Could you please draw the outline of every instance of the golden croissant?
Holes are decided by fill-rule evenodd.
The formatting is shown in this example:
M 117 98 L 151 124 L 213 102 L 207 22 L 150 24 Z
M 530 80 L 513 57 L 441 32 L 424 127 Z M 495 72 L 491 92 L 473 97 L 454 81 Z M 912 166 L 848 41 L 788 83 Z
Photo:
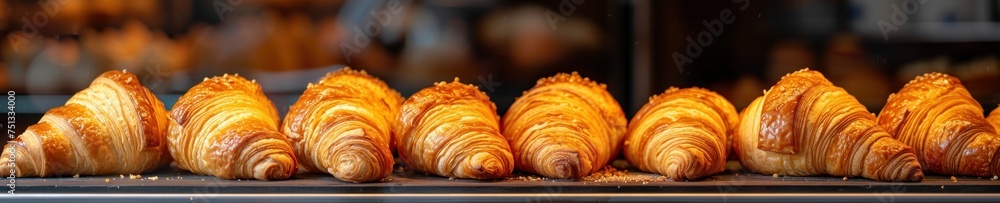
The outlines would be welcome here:
M 169 119 L 163 104 L 149 90 L 142 86 L 136 76 L 124 70 L 105 72 L 95 79 L 89 87 L 75 94 L 62 106 L 54 108 L 45 113 L 38 123 L 28 127 L 25 132 L 5 145 L 0 160 L 0 173 L 4 177 L 10 176 L 12 169 L 17 177 L 37 176 L 76 175 L 138 174 L 151 171 L 169 164 L 171 160 L 168 152 L 166 139 Z M 12 156 L 14 152 L 13 169 L 9 164 Z
M 303 167 L 313 172 L 326 172 L 341 180 L 353 182 L 368 182 L 382 180 L 391 174 L 394 162 L 390 144 L 392 127 L 403 101 L 399 93 L 391 89 L 382 81 L 365 73 L 346 68 L 327 75 L 317 84 L 310 84 L 295 104 L 291 106 L 282 126 L 282 131 L 290 137 L 296 151 L 296 156 Z
M 890 96 L 886 105 L 879 115 L 877 123 L 896 138 L 914 148 L 924 170 L 934 173 L 949 175 L 989 176 L 1000 175 L 1000 137 L 987 119 L 983 117 L 983 110 L 979 103 L 974 100 L 958 79 L 941 73 L 929 73 L 918 77 L 907 84 L 898 92 Z
M 510 145 L 515 158 L 515 165 L 518 170 L 539 174 L 551 178 L 580 178 L 600 169 L 614 159 L 620 151 L 626 130 L 626 119 L 620 106 L 606 89 L 605 85 L 597 83 L 574 72 L 571 74 L 561 73 L 551 77 L 538 80 L 536 86 L 527 91 L 513 103 L 503 119 L 503 133 Z
M 195 173 L 212 175 L 225 179 L 248 179 L 252 178 L 262 180 L 287 179 L 297 171 L 296 157 L 287 137 L 278 131 L 279 118 L 275 105 L 264 95 L 260 86 L 253 81 L 249 81 L 237 75 L 226 75 L 220 77 L 206 78 L 178 99 L 171 112 L 172 118 L 176 122 L 171 122 L 170 132 L 168 136 L 170 151 L 178 167 Z
M 994 127 L 996 131 L 1000 132 L 1000 106 L 997 107 L 997 108 L 992 111 L 988 117 L 988 119 L 990 122 Z
M 798 176 L 827 175 L 850 177 L 863 177 L 876 180 L 889 181 L 919 181 L 923 179 L 923 174 L 913 149 L 892 137 L 875 123 L 875 116 L 869 112 L 852 96 L 843 89 L 835 86 L 819 72 L 804 69 L 785 76 L 762 96 L 753 101 L 741 114 L 741 120 L 734 141 L 734 150 L 746 168 L 759 173 Z
M 629 124 L 624 146 L 624 154 L 629 163 L 641 170 L 661 174 L 676 180 L 692 180 L 724 171 L 731 143 L 731 136 L 739 120 L 735 108 L 724 98 L 714 92 L 699 88 L 690 88 L 680 89 L 671 87 L 662 94 L 650 98 L 649 103 L 645 104 L 633 118 Z
M 477 179 L 493 179 L 504 178 L 512 172 L 514 165 L 509 145 L 500 134 L 498 127 L 499 117 L 496 113 L 496 105 L 490 101 L 488 96 L 475 86 L 460 83 L 457 78 L 451 83 L 439 82 L 416 93 L 405 101 L 395 124 L 394 131 L 399 156 L 409 167 L 417 171 L 447 177 Z

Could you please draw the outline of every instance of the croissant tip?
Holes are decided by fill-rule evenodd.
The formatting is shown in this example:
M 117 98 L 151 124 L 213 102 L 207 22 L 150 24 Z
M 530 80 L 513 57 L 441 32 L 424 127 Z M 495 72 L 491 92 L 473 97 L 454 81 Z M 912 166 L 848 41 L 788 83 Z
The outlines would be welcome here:
M 10 159 L 1 159 L 6 162 L 3 164 L 0 164 L 0 177 L 8 177 L 12 174 L 10 172 L 15 170 L 11 170 L 10 167 L 10 166 L 11 165 L 5 163 Z M 4 155 L 5 156 L 7 156 L 6 152 Z
M 909 180 L 907 181 L 914 182 L 919 182 L 923 180 L 925 178 L 923 173 L 922 172 L 918 170 L 915 174 L 911 175 Z
M 553 173 L 546 175 L 552 178 L 566 179 L 569 178 L 580 178 L 585 175 L 581 172 L 589 172 L 589 170 L 584 170 L 581 166 L 581 161 L 578 152 L 557 152 L 553 153 L 546 163 L 551 163 L 550 168 Z
M 294 159 L 294 155 L 288 154 L 269 154 L 260 163 L 252 168 L 253 172 L 253 178 L 260 180 L 277 180 L 286 179 L 292 176 L 298 168 Z
M 505 177 L 512 172 L 512 167 L 507 167 L 509 162 L 504 160 L 505 157 L 497 154 L 486 152 L 481 152 L 474 154 L 468 163 L 475 174 L 470 174 L 478 179 L 493 179 Z

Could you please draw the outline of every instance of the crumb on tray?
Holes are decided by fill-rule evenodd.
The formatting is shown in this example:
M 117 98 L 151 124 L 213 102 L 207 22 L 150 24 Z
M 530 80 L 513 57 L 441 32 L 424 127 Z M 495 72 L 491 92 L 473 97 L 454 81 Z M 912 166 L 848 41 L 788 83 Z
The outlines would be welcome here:
M 582 181 L 595 182 L 630 183 L 640 183 L 647 184 L 650 182 L 662 182 L 667 181 L 667 177 L 660 175 L 638 174 L 629 174 L 627 170 L 620 170 L 611 166 L 605 166 L 600 170 L 591 174 L 580 179 Z

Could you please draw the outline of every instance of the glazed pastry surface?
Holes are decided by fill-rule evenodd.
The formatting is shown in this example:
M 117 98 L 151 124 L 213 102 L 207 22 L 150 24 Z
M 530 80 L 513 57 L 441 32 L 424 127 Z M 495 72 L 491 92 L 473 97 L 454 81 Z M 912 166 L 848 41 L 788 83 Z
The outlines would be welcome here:
M 399 93 L 387 86 L 384 82 L 361 71 L 345 68 L 324 76 L 318 84 L 310 84 L 295 104 L 291 106 L 288 114 L 283 122 L 282 131 L 289 136 L 295 148 L 301 166 L 310 171 L 328 173 L 341 180 L 352 182 L 368 182 L 379 181 L 389 176 L 393 169 L 392 138 L 391 133 L 393 124 L 403 101 Z
M 161 101 L 140 83 L 136 76 L 123 70 L 106 72 L 97 77 L 89 87 L 75 94 L 62 106 L 54 108 L 45 113 L 38 123 L 28 127 L 25 132 L 5 145 L 0 160 L 0 173 L 5 177 L 10 176 L 9 162 L 13 147 L 15 155 L 16 177 L 46 177 L 64 175 L 86 175 L 139 174 L 151 171 L 169 164 L 171 160 L 168 150 L 166 139 L 168 131 L 168 115 Z
M 497 179 L 506 177 L 512 173 L 514 164 L 509 145 L 499 132 L 499 117 L 496 112 L 496 107 L 489 97 L 475 86 L 461 83 L 456 79 L 452 83 L 439 82 L 414 94 L 405 101 L 394 127 L 395 141 L 400 158 L 411 168 L 417 171 L 447 177 L 477 179 Z
M 207 78 L 178 99 L 171 112 L 173 120 L 168 138 L 171 153 L 179 168 L 201 174 L 213 175 L 225 179 L 244 179 L 273 180 L 287 179 L 297 171 L 296 157 L 287 137 L 278 131 L 279 117 L 274 104 L 264 95 L 260 85 L 253 81 L 249 81 L 237 75 L 227 75 Z
M 503 133 L 510 145 L 515 158 L 515 165 L 518 170 L 534 173 L 551 178 L 581 178 L 600 169 L 616 158 L 622 147 L 627 125 L 627 121 L 619 104 L 606 89 L 605 84 L 599 84 L 574 72 L 570 74 L 562 73 L 538 80 L 536 86 L 527 91 L 512 104 L 503 119 Z
M 671 87 L 662 94 L 651 97 L 648 103 L 641 108 L 629 124 L 624 147 L 624 155 L 630 164 L 644 171 L 661 174 L 675 180 L 692 180 L 724 171 L 731 143 L 732 134 L 735 130 L 739 117 L 734 107 L 723 97 L 714 92 L 699 88 L 688 88 L 680 89 Z
M 984 177 L 1000 175 L 1000 137 L 987 119 L 982 116 L 984 111 L 978 102 L 974 100 L 958 79 L 948 75 L 939 73 L 928 73 L 913 79 L 898 92 L 890 96 L 887 104 L 878 116 L 879 124 L 897 139 L 913 147 L 925 171 L 946 175 L 967 175 Z
M 820 72 L 804 69 L 785 76 L 762 96 L 753 101 L 741 114 L 741 120 L 734 141 L 734 150 L 745 167 L 758 173 L 803 176 L 825 175 L 851 177 L 863 177 L 876 180 L 889 181 L 921 181 L 924 176 L 913 149 L 894 139 L 887 132 L 877 125 L 875 115 L 867 111 L 856 99 L 841 88 L 834 86 Z

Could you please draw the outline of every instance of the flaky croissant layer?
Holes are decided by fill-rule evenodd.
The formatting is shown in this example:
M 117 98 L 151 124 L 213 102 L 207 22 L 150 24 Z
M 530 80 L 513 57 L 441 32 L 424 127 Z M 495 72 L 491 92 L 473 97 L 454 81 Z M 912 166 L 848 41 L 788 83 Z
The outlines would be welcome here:
M 180 97 L 171 112 L 173 120 L 168 138 L 171 154 L 180 168 L 196 173 L 213 175 L 225 179 L 247 179 L 252 178 L 262 180 L 287 179 L 297 171 L 296 157 L 287 137 L 277 130 L 279 119 L 275 106 L 263 93 L 259 85 L 253 81 L 249 81 L 237 75 L 226 75 L 219 77 L 207 78 Z
M 503 134 L 511 145 L 516 169 L 552 178 L 581 178 L 600 169 L 614 159 L 620 151 L 624 139 L 627 121 L 619 104 L 607 91 L 605 85 L 594 82 L 574 72 L 570 74 L 561 73 L 551 77 L 538 80 L 536 86 L 527 91 L 512 104 L 503 119 Z
M 979 103 L 975 101 L 958 79 L 942 73 L 929 73 L 918 77 L 908 83 L 897 93 L 890 96 L 886 105 L 878 116 L 879 124 L 897 139 L 913 147 L 925 170 L 935 173 L 947 175 L 969 175 L 985 177 L 1000 175 L 1000 137 L 987 119 L 983 117 L 983 110 Z
M 499 117 L 496 113 L 496 105 L 490 101 L 488 96 L 475 86 L 460 83 L 457 78 L 451 83 L 440 82 L 418 92 L 405 101 L 394 127 L 395 138 L 400 158 L 411 168 L 417 171 L 448 177 L 478 179 L 498 179 L 510 175 L 514 168 L 513 159 L 508 144 L 499 133 Z
M 363 72 L 345 68 L 325 76 L 318 84 L 310 84 L 296 103 L 291 106 L 282 128 L 283 132 L 290 137 L 295 146 L 297 156 L 302 166 L 310 171 L 329 173 L 342 180 L 352 182 L 369 182 L 383 180 L 391 174 L 394 162 L 391 147 L 391 136 L 392 124 L 402 104 L 402 98 L 396 91 L 391 89 L 382 81 Z
M 124 70 L 105 72 L 95 79 L 89 87 L 73 95 L 65 105 L 48 110 L 38 123 L 28 127 L 25 132 L 4 146 L 0 163 L 0 173 L 4 177 L 9 176 L 11 169 L 9 164 L 12 151 L 15 156 L 14 170 L 17 177 L 36 176 L 43 177 L 59 175 L 78 175 L 137 174 L 151 171 L 166 165 L 171 161 L 168 151 L 166 139 L 169 119 L 162 103 L 140 83 L 136 76 Z
M 649 102 L 641 108 L 630 123 L 624 146 L 624 155 L 630 164 L 644 171 L 658 173 L 675 180 L 690 180 L 721 172 L 724 170 L 731 144 L 730 140 L 739 118 L 734 107 L 719 94 L 700 88 L 690 88 L 680 89 L 671 87 L 662 94 L 651 97 Z
M 894 139 L 875 123 L 875 116 L 869 112 L 852 96 L 843 89 L 835 86 L 818 72 L 805 69 L 785 76 L 763 96 L 757 98 L 741 114 L 741 120 L 734 140 L 734 149 L 744 166 L 753 171 L 766 174 L 778 174 L 798 176 L 827 175 L 851 177 L 859 176 L 876 180 L 899 181 L 919 181 L 923 179 L 923 174 L 913 149 Z

